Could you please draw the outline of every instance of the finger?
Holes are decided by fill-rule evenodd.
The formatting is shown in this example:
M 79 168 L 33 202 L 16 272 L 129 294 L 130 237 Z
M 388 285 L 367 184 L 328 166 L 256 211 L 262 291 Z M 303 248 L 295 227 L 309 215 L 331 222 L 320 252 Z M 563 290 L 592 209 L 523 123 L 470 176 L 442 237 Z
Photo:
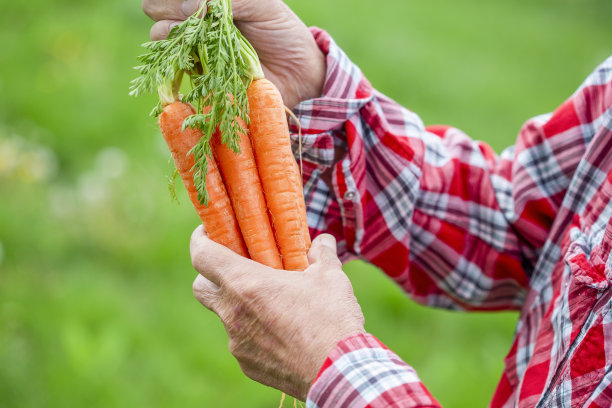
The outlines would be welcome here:
M 181 9 L 183 13 L 186 17 L 193 15 L 195 12 L 201 8 L 205 1 L 206 0 L 185 0 L 181 6 Z M 206 13 L 206 6 L 203 11 L 204 16 Z
M 319 264 L 337 267 L 341 267 L 342 265 L 337 255 L 336 240 L 332 235 L 327 234 L 323 234 L 316 237 L 313 241 L 308 254 L 308 258 L 311 265 L 315 264 Z
M 267 268 L 262 265 L 241 256 L 229 249 L 213 241 L 205 234 L 202 226 L 199 226 L 192 234 L 190 245 L 190 249 L 192 264 L 196 270 L 206 278 L 214 283 L 219 287 L 231 281 L 239 280 L 245 273 L 255 273 Z
M 214 312 L 218 314 L 217 310 L 217 306 L 219 302 L 219 288 L 217 285 L 203 277 L 199 273 L 193 283 L 193 293 L 196 299 L 205 307 Z
M 156 41 L 166 39 L 172 29 L 183 21 L 178 20 L 162 20 L 155 23 L 152 27 L 150 31 L 150 37 L 152 41 Z
M 184 20 L 191 15 L 196 12 L 203 3 L 204 0 L 143 0 L 142 7 L 145 14 L 155 21 L 168 20 Z

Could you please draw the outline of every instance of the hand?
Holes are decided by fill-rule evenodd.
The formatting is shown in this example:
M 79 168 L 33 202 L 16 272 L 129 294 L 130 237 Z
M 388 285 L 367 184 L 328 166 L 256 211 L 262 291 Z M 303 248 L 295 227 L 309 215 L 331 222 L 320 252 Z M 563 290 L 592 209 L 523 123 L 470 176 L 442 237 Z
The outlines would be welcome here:
M 233 0 L 232 5 L 235 24 L 257 51 L 266 77 L 278 87 L 287 106 L 291 108 L 301 102 L 321 95 L 326 73 L 325 57 L 319 49 L 307 27 L 289 8 L 282 0 Z M 172 25 L 185 19 L 196 11 L 203 0 L 143 0 L 142 6 L 145 13 L 155 21 L 150 33 L 151 40 L 159 40 L 167 37 Z
M 341 269 L 341 264 L 336 254 L 335 239 L 329 235 L 323 235 L 314 240 L 309 255 L 310 267 L 304 272 L 283 271 L 272 269 L 242 257 L 207 238 L 200 225 L 193 234 L 191 241 L 192 264 L 200 274 L 196 279 L 193 286 L 194 295 L 203 305 L 217 314 L 221 319 L 229 336 L 229 348 L 245 374 L 252 379 L 266 385 L 271 386 L 304 401 L 317 373 L 328 355 L 338 342 L 349 336 L 364 332 L 364 318 L 353 292 L 350 282 Z

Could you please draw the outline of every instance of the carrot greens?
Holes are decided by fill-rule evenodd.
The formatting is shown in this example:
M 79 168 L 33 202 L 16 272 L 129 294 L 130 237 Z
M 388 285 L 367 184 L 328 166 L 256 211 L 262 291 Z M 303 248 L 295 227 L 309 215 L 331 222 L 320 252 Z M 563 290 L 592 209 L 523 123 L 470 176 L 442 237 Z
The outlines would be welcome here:
M 150 114 L 157 117 L 166 105 L 178 100 L 178 93 L 184 72 L 190 76 L 191 89 L 181 100 L 186 103 L 191 103 L 195 108 L 195 113 L 184 120 L 183 128 L 199 128 L 204 135 L 191 151 L 194 156 L 194 183 L 201 203 L 207 204 L 206 177 L 208 166 L 208 157 L 212 154 L 210 141 L 217 128 L 222 136 L 222 142 L 237 153 L 240 132 L 245 132 L 240 123 L 240 119 L 249 124 L 247 90 L 251 82 L 264 76 L 255 50 L 233 24 L 231 0 L 209 0 L 183 22 L 172 29 L 167 39 L 143 44 L 147 52 L 137 58 L 141 65 L 134 68 L 140 73 L 131 83 L 129 95 L 136 96 L 158 92 L 160 101 Z

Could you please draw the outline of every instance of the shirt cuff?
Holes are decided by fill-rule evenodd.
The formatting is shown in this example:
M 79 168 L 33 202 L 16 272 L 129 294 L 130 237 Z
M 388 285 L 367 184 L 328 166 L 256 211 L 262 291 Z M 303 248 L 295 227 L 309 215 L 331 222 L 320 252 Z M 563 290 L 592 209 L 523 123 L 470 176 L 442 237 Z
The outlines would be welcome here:
M 338 46 L 326 31 L 312 26 L 311 31 L 317 44 L 326 57 L 326 76 L 321 97 L 304 101 L 298 104 L 293 110 L 301 125 L 302 137 L 302 159 L 310 162 L 319 168 L 327 168 L 335 163 L 335 147 L 346 147 L 346 142 L 343 136 L 345 122 L 353 116 L 359 114 L 359 110 L 372 100 L 373 94 L 373 88 L 359 69 Z M 292 123 L 291 130 L 292 145 L 298 159 L 298 140 L 297 125 Z
M 414 369 L 408 365 L 373 336 L 368 334 L 360 334 L 341 341 L 330 354 L 320 371 L 308 394 L 307 403 L 307 408 L 324 408 L 331 407 L 342 408 L 349 407 L 353 408 L 366 407 L 376 408 L 393 406 L 410 407 L 441 407 L 433 397 L 419 379 Z

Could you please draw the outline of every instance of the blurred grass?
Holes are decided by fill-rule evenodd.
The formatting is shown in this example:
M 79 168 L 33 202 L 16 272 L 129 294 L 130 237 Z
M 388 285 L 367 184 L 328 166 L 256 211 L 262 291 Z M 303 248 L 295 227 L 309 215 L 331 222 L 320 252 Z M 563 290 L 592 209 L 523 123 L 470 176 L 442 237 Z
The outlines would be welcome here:
M 83 2 L 31 0 L 4 4 L 0 13 L 2 48 L 0 66 L 0 187 L 0 407 L 99 407 L 150 406 L 277 407 L 279 393 L 246 379 L 226 349 L 226 337 L 220 322 L 191 298 L 192 269 L 188 257 L 188 238 L 197 221 L 182 191 L 180 207 L 170 201 L 165 182 L 168 156 L 153 119 L 147 117 L 153 99 L 131 100 L 126 93 L 140 42 L 146 41 L 149 24 L 136 1 Z M 522 123 L 531 116 L 554 109 L 612 49 L 611 3 L 603 0 L 421 1 L 292 0 L 288 2 L 307 23 L 327 29 L 378 89 L 420 114 L 426 123 L 450 123 L 500 149 L 512 143 Z M 367 319 L 367 328 L 417 368 L 422 379 L 446 407 L 471 407 L 487 405 L 503 367 L 502 360 L 510 344 L 517 314 L 461 314 L 429 310 L 412 303 L 375 268 L 356 261 L 346 266 Z M 11 164 L 1 152 L 11 152 Z

